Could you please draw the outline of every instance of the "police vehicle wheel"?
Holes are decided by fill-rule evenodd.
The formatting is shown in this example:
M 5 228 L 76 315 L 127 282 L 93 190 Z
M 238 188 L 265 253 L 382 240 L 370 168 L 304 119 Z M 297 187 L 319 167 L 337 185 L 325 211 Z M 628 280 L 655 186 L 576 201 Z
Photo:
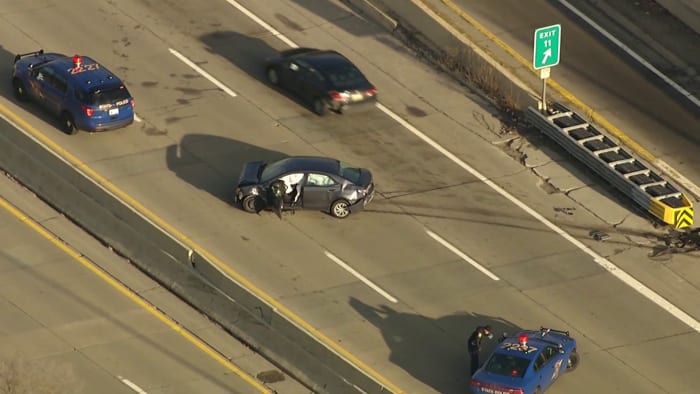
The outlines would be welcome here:
M 24 85 L 20 79 L 16 78 L 13 80 L 13 84 L 14 94 L 17 99 L 21 101 L 25 101 L 28 99 L 26 91 Z
M 279 83 L 279 76 L 277 70 L 273 67 L 271 67 L 267 69 L 267 77 L 269 82 L 273 85 L 278 85 Z
M 327 111 L 327 107 L 323 99 L 322 99 L 318 97 L 313 100 L 313 110 L 316 114 L 320 116 L 324 116 L 325 115 Z
M 566 372 L 570 372 L 574 371 L 577 367 L 579 363 L 580 359 L 580 357 L 575 350 L 569 355 L 567 362 Z
M 75 125 L 72 117 L 69 113 L 65 112 L 64 111 L 61 115 L 60 119 L 61 125 L 62 130 L 67 134 L 72 135 L 77 133 L 77 129 Z
M 341 199 L 333 202 L 330 208 L 330 213 L 333 217 L 340 218 L 340 219 L 345 218 L 350 215 L 351 211 L 350 210 L 350 205 L 348 201 L 343 199 Z
M 253 195 L 248 195 L 243 198 L 243 199 L 241 203 L 242 209 L 247 212 L 254 213 L 258 212 L 257 207 L 257 196 Z

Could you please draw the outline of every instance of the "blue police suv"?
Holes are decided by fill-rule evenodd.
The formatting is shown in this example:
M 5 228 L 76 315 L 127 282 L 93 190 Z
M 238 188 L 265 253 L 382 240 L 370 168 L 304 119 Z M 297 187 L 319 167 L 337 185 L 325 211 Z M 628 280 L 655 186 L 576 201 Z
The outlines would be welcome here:
M 472 377 L 470 384 L 472 391 L 477 394 L 538 394 L 542 393 L 565 372 L 573 371 L 578 366 L 579 356 L 577 352 L 575 339 L 569 336 L 568 332 L 546 328 L 542 328 L 538 331 L 522 331 L 513 336 L 505 336 L 491 355 Z
M 33 100 L 60 119 L 61 129 L 68 134 L 75 134 L 79 129 L 91 132 L 111 130 L 127 126 L 134 122 L 134 100 L 123 82 L 108 69 L 89 57 L 77 55 L 71 57 L 56 53 L 48 53 L 41 50 L 15 56 L 12 80 L 15 96 L 20 100 Z

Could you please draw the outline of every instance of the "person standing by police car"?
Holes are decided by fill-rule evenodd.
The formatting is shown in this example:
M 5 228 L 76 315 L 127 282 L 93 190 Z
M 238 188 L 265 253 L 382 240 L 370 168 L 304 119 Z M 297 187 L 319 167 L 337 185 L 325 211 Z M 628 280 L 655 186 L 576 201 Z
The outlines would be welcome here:
M 484 326 L 478 326 L 470 336 L 468 340 L 468 349 L 470 356 L 471 362 L 471 376 L 475 373 L 479 367 L 479 362 L 481 347 L 481 342 L 484 337 L 493 338 L 493 336 L 490 325 L 486 325 Z

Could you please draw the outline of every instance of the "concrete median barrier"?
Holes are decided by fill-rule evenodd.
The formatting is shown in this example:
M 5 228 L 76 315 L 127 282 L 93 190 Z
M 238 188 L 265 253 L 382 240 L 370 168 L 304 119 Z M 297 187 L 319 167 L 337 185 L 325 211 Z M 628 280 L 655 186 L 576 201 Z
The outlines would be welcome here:
M 185 301 L 218 323 L 233 335 L 312 390 L 319 393 L 388 393 L 392 392 L 302 329 L 286 316 L 282 316 L 266 302 L 235 282 L 205 258 L 156 226 L 144 216 L 124 203 L 106 189 L 84 176 L 80 171 L 32 138 L 0 118 L 0 168 L 45 201 L 93 235 Z

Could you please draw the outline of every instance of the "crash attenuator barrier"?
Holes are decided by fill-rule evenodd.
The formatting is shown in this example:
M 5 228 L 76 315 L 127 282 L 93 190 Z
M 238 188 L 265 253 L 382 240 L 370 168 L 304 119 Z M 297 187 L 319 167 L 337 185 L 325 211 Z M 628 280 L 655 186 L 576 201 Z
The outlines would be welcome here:
M 544 115 L 540 110 L 530 107 L 525 112 L 526 121 L 554 140 L 567 151 L 627 196 L 653 216 L 677 229 L 686 228 L 693 225 L 693 206 L 688 197 L 673 185 L 587 122 L 580 116 L 560 103 L 552 103 Z

